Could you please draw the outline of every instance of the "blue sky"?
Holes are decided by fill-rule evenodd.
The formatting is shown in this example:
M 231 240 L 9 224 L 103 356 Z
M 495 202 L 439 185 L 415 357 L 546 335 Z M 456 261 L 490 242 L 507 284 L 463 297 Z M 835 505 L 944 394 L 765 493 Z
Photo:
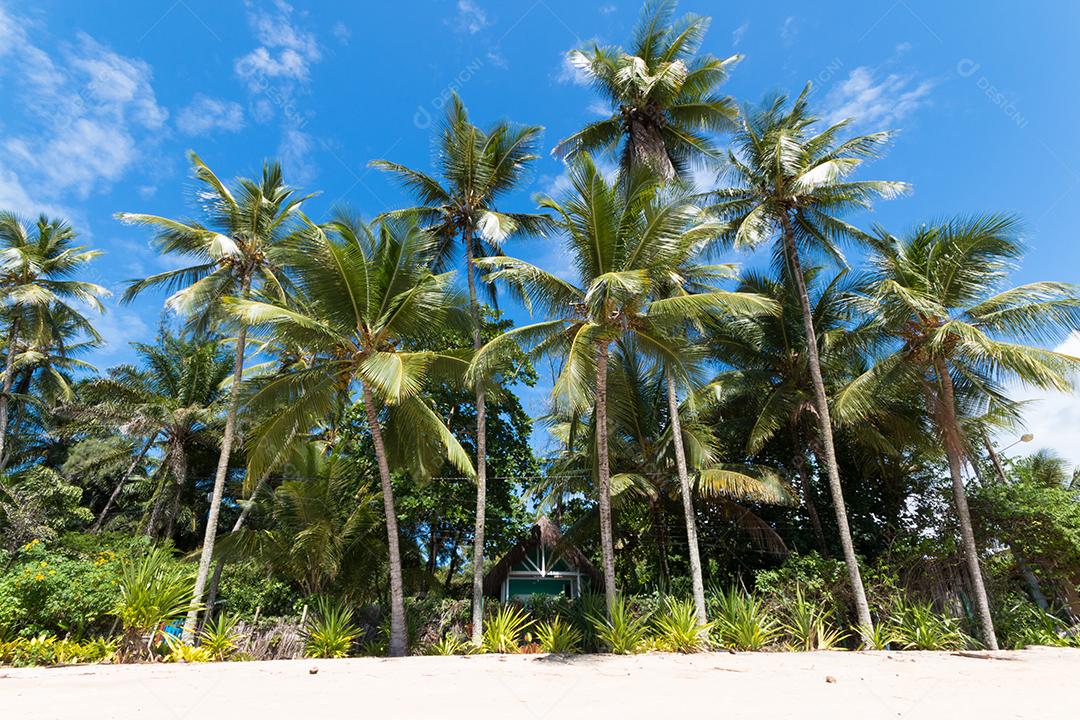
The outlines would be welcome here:
M 20 3 L 0 0 L 0 207 L 29 215 L 44 211 L 70 217 L 87 243 L 108 252 L 97 264 L 95 279 L 119 294 L 125 280 L 176 266 L 175 260 L 154 255 L 144 231 L 119 225 L 111 216 L 121 210 L 181 216 L 190 213 L 185 150 L 194 148 L 222 177 L 256 173 L 265 157 L 281 158 L 291 183 L 323 193 L 308 208 L 316 218 L 341 202 L 368 216 L 405 203 L 402 194 L 366 162 L 378 157 L 429 168 L 432 130 L 449 90 L 458 90 L 480 125 L 501 117 L 546 126 L 545 150 L 598 113 L 597 99 L 564 64 L 564 52 L 594 39 L 619 43 L 627 40 L 639 2 L 440 0 L 363 3 L 170 0 Z M 1080 282 L 1080 245 L 1076 237 L 1075 209 L 1080 203 L 1080 148 L 1074 128 L 1080 102 L 1068 89 L 1079 68 L 1080 4 L 1031 2 L 1019 12 L 1013 3 L 923 1 L 722 3 L 684 0 L 680 10 L 714 15 L 705 50 L 718 55 L 744 54 L 726 89 L 741 102 L 753 102 L 774 91 L 798 92 L 807 80 L 815 82 L 815 105 L 824 117 L 856 116 L 859 130 L 900 129 L 888 156 L 867 169 L 866 176 L 911 181 L 914 195 L 881 205 L 869 220 L 896 230 L 955 213 L 1008 210 L 1023 216 L 1030 250 L 1015 280 L 1047 279 Z M 91 359 L 102 368 L 131 358 L 127 342 L 152 338 L 163 298 L 150 295 L 132 307 L 111 307 L 99 326 L 110 343 Z M 1080 422 L 1077 397 L 1047 399 L 1031 417 L 1038 444 L 1054 445 L 1080 463 L 1080 452 L 1070 440 Z M 558 188 L 563 166 L 545 153 L 528 185 L 505 203 L 507 209 L 529 210 L 533 193 Z M 556 242 L 524 241 L 507 249 L 552 268 L 567 267 Z M 538 410 L 543 388 L 528 394 L 530 409 Z

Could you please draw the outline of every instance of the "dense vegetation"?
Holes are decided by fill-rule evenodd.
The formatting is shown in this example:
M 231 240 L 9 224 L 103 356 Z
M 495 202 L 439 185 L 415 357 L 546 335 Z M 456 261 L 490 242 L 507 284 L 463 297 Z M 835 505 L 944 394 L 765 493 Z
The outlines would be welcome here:
M 674 2 L 649 5 L 629 46 L 574 49 L 568 58 L 591 79 L 613 113 L 559 143 L 569 189 L 532 207 L 507 207 L 542 147 L 541 128 L 502 121 L 481 129 L 454 96 L 440 130 L 433 174 L 376 159 L 417 201 L 366 221 L 343 212 L 312 219 L 275 162 L 259 178 L 224 181 L 192 152 L 199 217 L 183 220 L 122 211 L 117 219 L 148 228 L 161 252 L 183 257 L 184 267 L 130 283 L 124 301 L 157 287 L 170 292 L 157 338 L 134 346 L 136 362 L 99 372 L 82 359 L 102 342 L 92 323 L 105 289 L 81 279 L 96 256 L 63 219 L 0 214 L 0 358 L 0 664 L 162 659 L 183 661 L 379 653 L 551 652 L 854 647 L 928 649 L 1075 643 L 1080 603 L 1080 474 L 1050 454 L 1005 458 L 992 442 L 1019 427 L 1020 407 L 1006 393 L 1012 382 L 1070 392 L 1080 359 L 1043 349 L 1080 329 L 1080 288 L 1052 281 L 1010 285 L 1009 272 L 1023 255 L 1018 218 L 994 213 L 918 225 L 908 234 L 857 226 L 858 212 L 907 193 L 904 182 L 864 179 L 862 166 L 885 150 L 890 133 L 854 134 L 848 121 L 827 127 L 814 116 L 811 90 L 740 109 L 719 87 L 737 61 L 699 53 L 708 18 L 674 18 Z M 603 583 L 578 600 L 483 601 L 483 573 L 524 535 L 538 514 L 548 514 L 602 571 Z M 521 237 L 561 245 L 573 278 L 511 256 L 512 242 Z M 549 373 L 554 383 L 546 415 L 530 418 L 519 396 Z M 719 259 L 730 250 L 767 254 L 772 263 L 751 273 Z M 548 430 L 561 449 L 540 458 L 529 441 L 536 422 Z M 515 326 L 493 300 L 526 307 L 533 321 Z M 714 183 L 694 186 L 694 169 L 712 170 Z M 842 247 L 861 259 L 849 267 Z

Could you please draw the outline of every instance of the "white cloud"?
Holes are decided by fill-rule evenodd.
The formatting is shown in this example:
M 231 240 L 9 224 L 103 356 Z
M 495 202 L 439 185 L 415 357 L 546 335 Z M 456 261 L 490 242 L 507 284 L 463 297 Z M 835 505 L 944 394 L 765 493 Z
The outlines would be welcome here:
M 601 100 L 594 100 L 588 105 L 587 109 L 590 114 L 601 117 L 610 117 L 612 112 L 609 104 Z
M 149 65 L 139 59 L 122 56 L 83 32 L 76 35 L 73 43 L 42 42 L 42 32 L 26 33 L 26 23 L 0 9 L 0 25 L 5 27 L 0 52 L 0 73 L 17 105 L 33 118 L 32 130 L 0 136 L 0 144 L 12 164 L 0 174 L 0 191 L 10 206 L 25 212 L 31 202 L 45 207 L 63 193 L 72 192 L 83 197 L 100 190 L 124 176 L 159 135 L 169 113 L 158 104 L 151 82 L 152 72 Z
M 348 45 L 351 38 L 351 32 L 346 24 L 338 20 L 331 28 L 331 34 L 343 45 Z
M 130 307 L 121 305 L 118 299 L 121 291 L 118 286 L 112 298 L 105 302 L 106 312 L 99 316 L 88 316 L 104 341 L 102 347 L 95 351 L 95 364 L 103 359 L 108 360 L 118 355 L 126 354 L 129 350 L 129 343 L 146 339 L 153 332 L 139 314 Z
M 737 47 L 741 42 L 745 34 L 748 30 L 751 22 L 747 21 L 738 26 L 732 33 L 732 46 Z
M 1016 446 L 1012 452 L 1025 454 L 1045 448 L 1052 450 L 1063 457 L 1074 467 L 1080 467 L 1080 444 L 1077 440 L 1080 435 L 1080 390 L 1069 394 L 1044 391 L 1017 383 L 1010 388 L 1009 396 L 1016 401 L 1029 401 L 1024 410 L 1024 427 L 1035 436 L 1031 443 Z M 1056 351 L 1080 358 L 1080 333 L 1076 333 L 1056 347 Z M 1006 446 L 1014 442 L 1018 432 L 1000 433 L 997 439 L 999 445 Z
M 292 127 L 284 129 L 277 153 L 287 177 L 294 183 L 301 185 L 309 184 L 315 177 L 317 173 L 317 167 L 312 160 L 312 153 L 314 146 L 312 137 L 297 128 Z
M 604 4 L 599 9 L 600 14 L 605 15 L 609 15 L 614 13 L 617 11 L 617 7 L 612 4 Z
M 785 45 L 789 45 L 794 42 L 799 30 L 795 16 L 788 16 L 781 27 L 780 32 L 780 36 L 782 41 Z
M 214 131 L 229 132 L 236 132 L 244 126 L 242 107 L 237 103 L 213 98 L 198 93 L 189 105 L 179 112 L 177 119 L 177 126 L 183 132 L 190 135 L 203 135 Z
M 453 23 L 459 30 L 471 34 L 476 34 L 491 24 L 485 11 L 474 0 L 458 0 L 456 7 L 457 12 Z
M 306 82 L 309 78 L 310 66 L 321 59 L 321 52 L 315 34 L 301 29 L 294 24 L 292 6 L 280 0 L 269 5 L 248 3 L 248 20 L 260 45 L 236 60 L 234 68 L 238 76 L 245 80 L 253 90 L 263 90 L 269 80 L 284 80 Z
M 887 127 L 894 125 L 926 103 L 935 83 L 929 80 L 917 81 L 914 76 L 891 73 L 880 78 L 875 71 L 867 66 L 859 66 L 852 70 L 846 79 L 830 90 L 824 101 L 825 121 L 831 123 L 852 117 L 859 126 Z

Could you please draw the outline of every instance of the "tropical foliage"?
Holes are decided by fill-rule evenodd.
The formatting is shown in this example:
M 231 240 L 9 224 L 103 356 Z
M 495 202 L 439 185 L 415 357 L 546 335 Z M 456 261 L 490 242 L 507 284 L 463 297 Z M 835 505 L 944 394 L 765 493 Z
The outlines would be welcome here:
M 409 195 L 406 207 L 382 206 L 367 220 L 291 186 L 272 160 L 256 178 L 222 179 L 192 152 L 194 219 L 120 212 L 130 234 L 146 233 L 175 269 L 130 281 L 121 301 L 149 306 L 166 290 L 157 337 L 119 349 L 129 361 L 99 370 L 87 362 L 105 341 L 93 325 L 107 290 L 90 281 L 98 256 L 64 219 L 0 214 L 0 660 L 9 664 L 167 660 L 183 662 L 313 656 L 551 652 L 986 648 L 1076 644 L 1080 602 L 1080 475 L 1050 452 L 1021 456 L 998 448 L 1024 431 L 1016 386 L 1073 392 L 1080 359 L 1050 349 L 1080 332 L 1080 288 L 1060 281 L 1010 282 L 1025 250 L 1019 218 L 997 213 L 947 216 L 904 233 L 865 224 L 865 212 L 910 190 L 903 181 L 867 179 L 866 167 L 890 147 L 893 131 L 862 133 L 863 119 L 824 124 L 812 89 L 740 107 L 719 88 L 736 63 L 703 51 L 708 18 L 677 15 L 674 1 L 649 2 L 628 43 L 573 49 L 566 59 L 608 101 L 610 112 L 556 145 L 566 174 L 529 203 L 546 144 L 540 125 L 474 122 L 461 97 L 448 95 L 431 173 L 386 160 L 371 161 Z M 535 559 L 524 549 L 538 514 L 546 515 L 542 573 L 578 569 L 565 596 L 516 597 L 498 574 Z

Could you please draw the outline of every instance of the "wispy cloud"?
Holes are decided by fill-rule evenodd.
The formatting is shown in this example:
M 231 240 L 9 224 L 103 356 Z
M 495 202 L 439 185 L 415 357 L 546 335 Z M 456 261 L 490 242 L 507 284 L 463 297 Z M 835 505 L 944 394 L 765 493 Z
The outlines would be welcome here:
M 235 69 L 238 75 L 251 83 L 259 84 L 271 77 L 305 82 L 308 78 L 311 65 L 321 59 L 321 51 L 314 33 L 301 29 L 295 24 L 292 6 L 282 0 L 267 5 L 248 3 L 248 20 L 260 45 L 236 60 Z
M 746 21 L 737 27 L 732 33 L 732 46 L 735 47 L 739 46 L 746 32 L 749 30 L 750 22 Z
M 780 35 L 782 42 L 786 45 L 790 45 L 794 42 L 799 30 L 797 21 L 794 16 L 788 16 L 782 25 L 780 31 Z
M 0 7 L 0 27 L 4 27 L 0 51 L 0 76 L 29 118 L 33 129 L 0 135 L 0 144 L 10 161 L 10 168 L 0 173 L 0 198 L 7 206 L 26 212 L 29 204 L 45 205 L 70 192 L 82 198 L 108 187 L 129 172 L 146 148 L 155 144 L 169 115 L 158 102 L 152 86 L 152 72 L 149 65 L 140 59 L 123 56 L 84 33 L 76 33 L 73 42 L 54 43 L 40 28 L 31 34 L 26 31 L 27 24 Z
M 179 129 L 187 135 L 204 135 L 215 131 L 226 132 L 236 132 L 244 126 L 243 111 L 239 103 L 213 98 L 200 94 L 193 98 L 192 102 L 178 113 L 176 122 Z
M 846 79 L 832 88 L 826 96 L 824 102 L 824 119 L 830 123 L 852 117 L 860 127 L 890 127 L 910 115 L 927 102 L 934 85 L 932 80 L 919 80 L 912 74 L 887 73 L 882 75 L 868 66 L 859 66 L 852 70 Z
M 569 54 L 563 54 L 559 71 L 556 76 L 557 83 L 563 84 L 588 85 L 591 79 L 586 70 L 571 61 Z
M 475 34 L 488 27 L 491 23 L 485 10 L 472 0 L 458 0 L 456 7 L 456 13 L 453 20 L 453 24 L 458 30 L 471 34 Z
M 603 15 L 609 15 L 614 13 L 617 11 L 617 7 L 613 4 L 605 4 L 599 7 L 599 13 Z

